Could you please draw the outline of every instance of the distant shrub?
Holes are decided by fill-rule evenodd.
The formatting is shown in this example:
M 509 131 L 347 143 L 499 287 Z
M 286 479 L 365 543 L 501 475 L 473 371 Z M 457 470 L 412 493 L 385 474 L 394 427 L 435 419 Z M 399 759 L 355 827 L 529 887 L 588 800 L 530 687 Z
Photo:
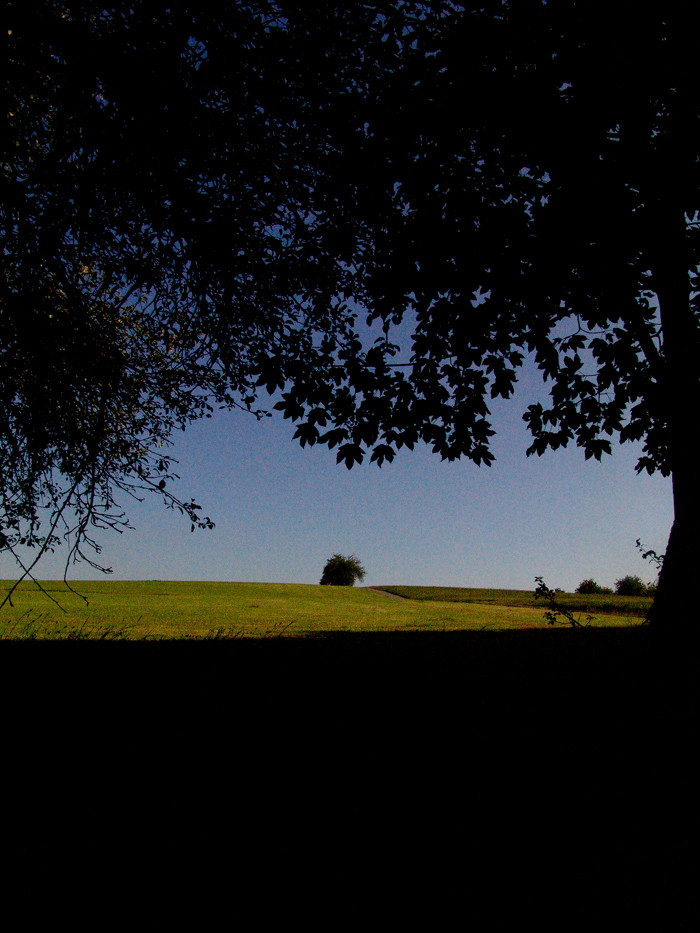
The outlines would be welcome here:
M 582 581 L 575 590 L 575 593 L 584 595 L 599 594 L 604 592 L 604 588 L 599 585 L 594 579 L 589 578 Z
M 583 595 L 608 595 L 614 593 L 611 588 L 599 585 L 594 579 L 588 578 L 590 579 L 583 580 L 576 589 L 575 593 Z
M 319 585 L 348 586 L 353 586 L 356 581 L 360 581 L 366 576 L 366 571 L 360 562 L 354 555 L 346 556 L 335 553 L 326 563 Z
M 615 594 L 623 596 L 643 596 L 648 595 L 649 591 L 647 586 L 638 575 L 626 575 L 615 582 Z

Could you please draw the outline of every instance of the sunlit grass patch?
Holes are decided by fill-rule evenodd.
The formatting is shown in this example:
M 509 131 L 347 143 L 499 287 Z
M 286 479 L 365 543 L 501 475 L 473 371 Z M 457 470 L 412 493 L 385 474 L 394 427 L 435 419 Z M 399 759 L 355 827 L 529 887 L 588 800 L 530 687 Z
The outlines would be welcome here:
M 372 589 L 293 584 L 165 581 L 89 581 L 73 583 L 73 591 L 60 581 L 42 583 L 46 593 L 31 583 L 23 583 L 13 594 L 13 607 L 6 605 L 0 613 L 0 639 L 160 640 L 304 637 L 336 632 L 378 632 L 512 630 L 547 627 L 543 607 L 529 591 L 422 587 L 387 587 L 382 589 L 409 598 L 393 599 Z M 604 611 L 604 625 L 630 625 L 632 616 Z

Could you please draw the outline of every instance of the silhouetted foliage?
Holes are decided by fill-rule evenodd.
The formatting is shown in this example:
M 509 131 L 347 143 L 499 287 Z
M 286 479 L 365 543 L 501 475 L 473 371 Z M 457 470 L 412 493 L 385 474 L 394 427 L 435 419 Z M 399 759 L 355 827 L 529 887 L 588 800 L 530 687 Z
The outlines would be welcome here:
M 664 561 L 664 555 L 659 555 L 654 549 L 647 549 L 640 539 L 637 539 L 635 545 L 644 560 L 649 561 L 654 564 L 658 572 L 660 572 Z
M 378 26 L 379 9 L 336 11 L 332 5 L 259 2 L 157 3 L 95 7 L 93 3 L 26 0 L 5 5 L 9 59 L 2 89 L 4 114 L 0 233 L 3 261 L 0 297 L 0 548 L 17 554 L 21 544 L 36 548 L 36 558 L 65 539 L 70 543 L 68 562 L 100 553 L 93 529 L 123 527 L 128 520 L 114 497 L 155 493 L 188 516 L 192 526 L 212 526 L 194 501 L 183 501 L 173 493 L 174 465 L 168 453 L 172 432 L 223 406 L 261 414 L 257 396 L 293 385 L 305 402 L 318 390 L 345 391 L 332 374 L 356 355 L 355 314 L 348 309 L 355 246 L 350 178 L 341 183 L 337 173 L 347 154 L 333 137 L 342 125 L 347 147 L 364 126 L 354 109 L 362 100 L 365 77 L 375 86 L 392 54 L 383 37 L 401 34 L 404 18 Z M 323 410 L 314 403 L 313 424 L 324 424 Z
M 646 596 L 656 597 L 658 591 L 659 579 L 664 562 L 665 555 L 660 555 L 653 549 L 646 548 L 638 538 L 636 541 L 636 547 L 643 559 L 652 563 L 655 567 L 657 571 L 657 575 L 656 580 L 647 584 L 646 589 Z
M 326 443 L 349 468 L 367 456 L 379 465 L 422 441 L 443 458 L 492 463 L 490 399 L 510 397 L 521 365 L 530 358 L 545 379 L 550 401 L 531 403 L 524 415 L 536 455 L 574 442 L 596 459 L 611 450 L 611 438 L 644 442 L 638 469 L 672 474 L 676 514 L 652 620 L 690 621 L 700 499 L 688 413 L 700 409 L 700 349 L 698 345 L 700 126 L 694 5 L 675 0 L 655 5 L 488 0 L 472 7 L 445 2 L 340 4 L 277 2 L 152 3 L 100 8 L 86 2 L 25 0 L 5 5 L 8 34 L 2 201 L 3 276 L 0 282 L 0 545 L 14 551 L 24 542 L 45 550 L 68 534 L 76 558 L 95 527 L 120 527 L 126 520 L 113 497 L 154 491 L 201 526 L 197 505 L 173 496 L 170 434 L 220 406 L 258 412 L 261 394 L 280 393 L 276 407 L 295 423 L 300 444 Z M 412 323 L 411 347 L 399 346 L 395 327 Z
M 346 556 L 335 554 L 325 564 L 319 585 L 351 586 L 365 578 L 366 572 L 359 560 L 354 555 Z
M 559 588 L 553 590 L 546 584 L 541 576 L 536 576 L 535 581 L 537 585 L 535 591 L 535 598 L 544 600 L 548 607 L 544 614 L 545 618 L 550 625 L 564 624 L 574 628 L 581 628 L 590 625 L 595 617 L 587 613 L 583 622 L 580 613 L 577 617 L 569 608 L 561 604 L 560 599 L 562 592 Z

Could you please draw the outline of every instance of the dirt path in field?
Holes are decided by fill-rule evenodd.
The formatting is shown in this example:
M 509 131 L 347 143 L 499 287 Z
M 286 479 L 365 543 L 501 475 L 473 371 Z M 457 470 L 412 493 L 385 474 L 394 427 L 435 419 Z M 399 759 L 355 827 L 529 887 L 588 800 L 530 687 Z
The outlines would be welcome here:
M 384 590 L 373 587 L 366 587 L 370 591 L 391 598 L 405 601 L 406 597 L 396 594 L 388 592 Z

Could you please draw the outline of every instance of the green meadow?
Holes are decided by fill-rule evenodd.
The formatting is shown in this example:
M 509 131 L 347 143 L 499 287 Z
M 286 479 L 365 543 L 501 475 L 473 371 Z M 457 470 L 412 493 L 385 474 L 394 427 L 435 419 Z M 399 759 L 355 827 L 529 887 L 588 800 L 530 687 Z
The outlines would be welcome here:
M 544 616 L 545 606 L 531 591 L 462 588 L 395 586 L 359 588 L 293 584 L 257 583 L 134 581 L 77 581 L 69 587 L 61 581 L 42 582 L 43 591 L 30 581 L 21 585 L 0 612 L 0 639 L 43 639 L 66 638 L 152 640 L 235 638 L 307 637 L 337 632 L 403 632 L 517 630 L 550 627 Z M 630 627 L 643 621 L 650 599 L 560 594 L 561 605 L 577 613 L 584 623 L 588 614 L 595 616 L 591 624 L 597 627 Z M 3 597 L 12 584 L 6 580 L 1 584 Z

